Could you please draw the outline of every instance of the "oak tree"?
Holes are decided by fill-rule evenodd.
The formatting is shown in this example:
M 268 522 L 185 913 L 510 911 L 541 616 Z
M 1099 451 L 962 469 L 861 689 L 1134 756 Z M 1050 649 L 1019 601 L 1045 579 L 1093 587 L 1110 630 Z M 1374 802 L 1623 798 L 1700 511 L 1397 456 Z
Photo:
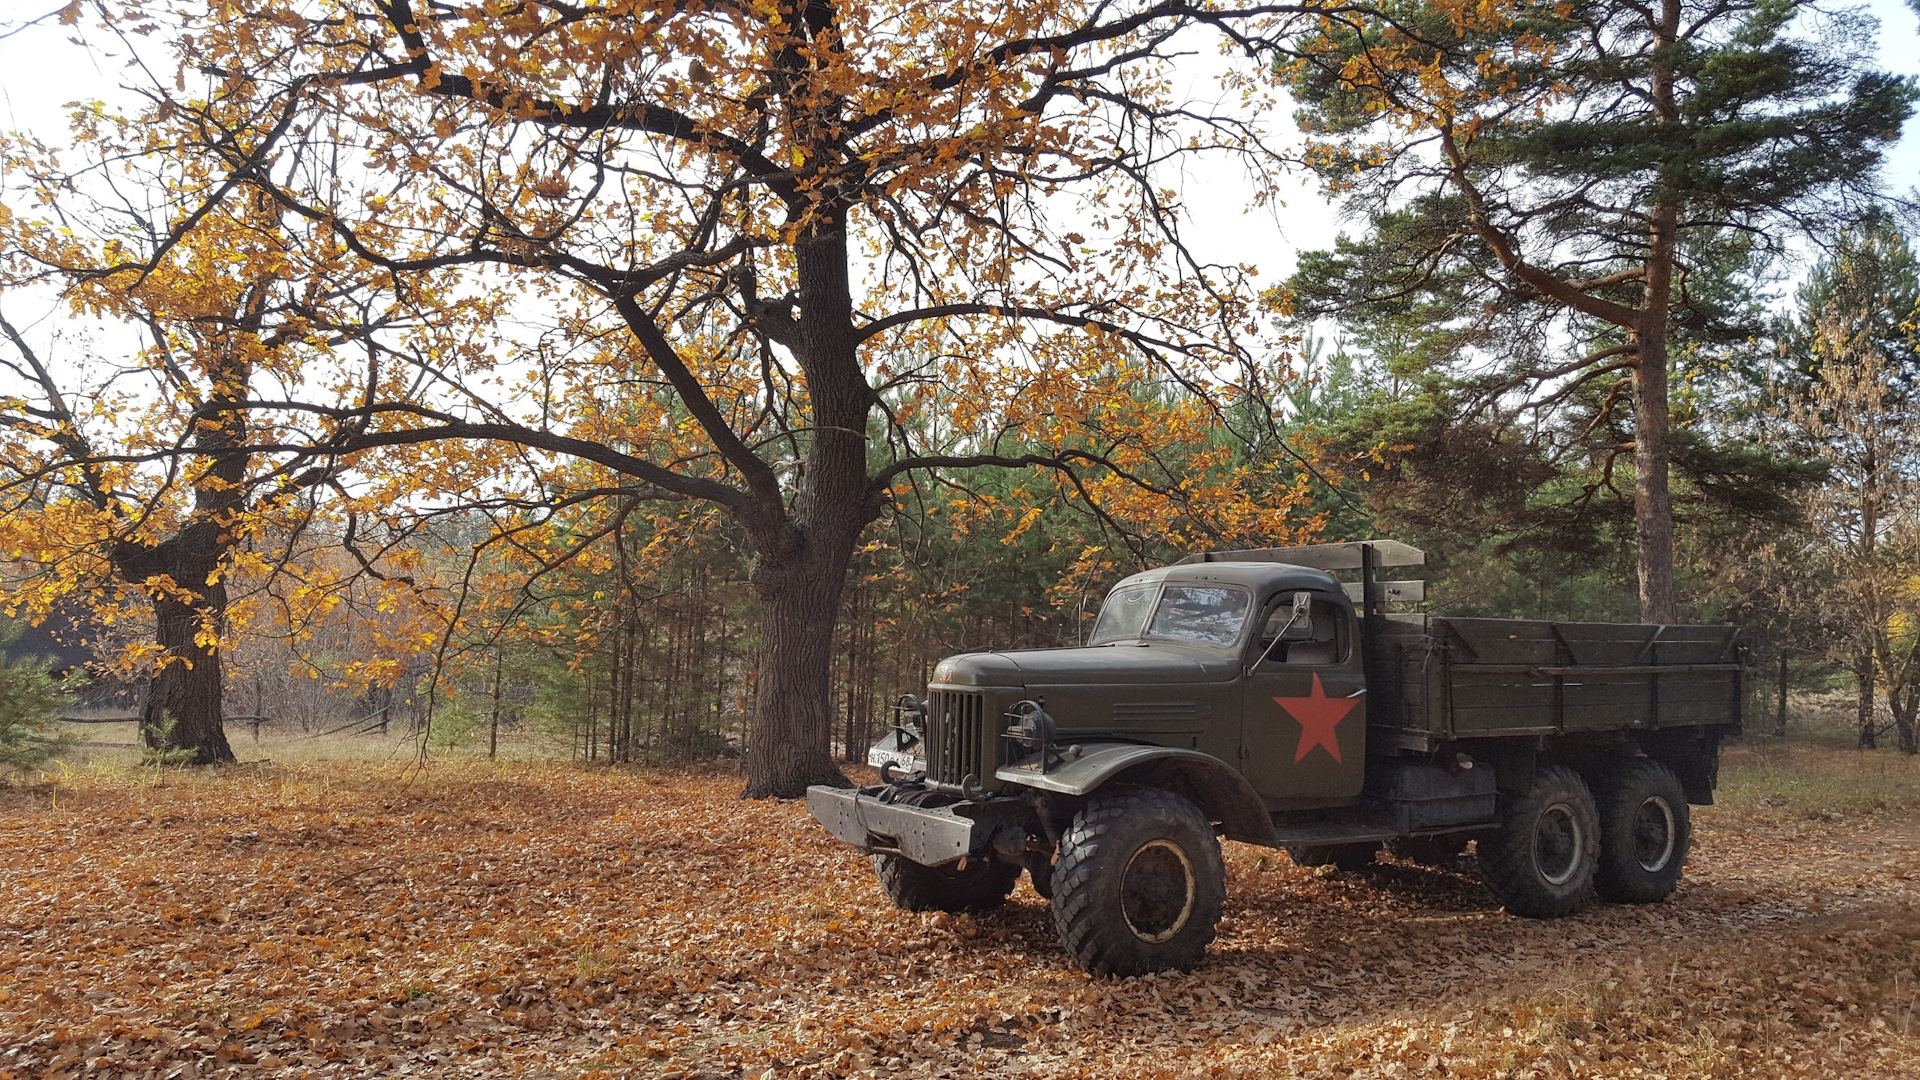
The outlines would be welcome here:
M 1258 305 L 1247 266 L 1210 264 L 1180 242 L 1181 199 L 1169 171 L 1196 154 L 1268 158 L 1245 117 L 1180 100 L 1168 81 L 1170 59 L 1204 28 L 1244 41 L 1305 9 L 1292 4 L 1223 9 L 1191 4 L 838 4 L 815 0 L 633 0 L 420 6 L 408 0 L 348 0 L 319 13 L 277 0 L 245 0 L 201 13 L 136 2 L 122 12 L 182 28 L 181 69 L 210 72 L 271 102 L 245 130 L 214 124 L 196 149 L 408 293 L 422 275 L 464 269 L 466 294 L 511 295 L 507 324 L 472 322 L 444 351 L 411 353 L 412 375 L 343 401 L 312 393 L 250 407 L 301 410 L 325 422 L 315 453 L 503 441 L 542 461 L 590 462 L 623 498 L 703 501 L 727 513 L 751 550 L 762 632 L 746 794 L 796 796 L 810 783 L 845 783 L 829 755 L 831 642 L 850 557 L 863 532 L 914 472 L 987 466 L 1050 469 L 1152 488 L 1181 488 L 1145 477 L 1155 429 L 1086 423 L 1143 382 L 1160 380 L 1209 400 L 1250 359 Z M 937 406 L 958 440 L 931 448 L 916 437 L 917 413 Z M 160 85 L 163 107 L 192 115 L 199 104 Z M 285 149 L 261 153 L 263 130 L 291 133 Z
M 163 116 L 136 117 L 92 108 L 77 113 L 69 155 L 21 134 L 4 142 L 7 200 L 0 204 L 0 295 L 12 309 L 43 308 L 36 325 L 0 316 L 0 550 L 10 565 L 0 580 L 5 609 L 36 621 L 76 602 L 101 625 L 149 620 L 151 633 L 113 661 L 148 684 L 139 726 L 146 748 L 166 762 L 208 764 L 235 760 L 223 727 L 224 662 L 236 579 L 258 585 L 289 568 L 316 487 L 339 482 L 342 462 L 306 453 L 312 437 L 246 405 L 267 387 L 300 382 L 302 364 L 395 319 L 395 310 L 373 306 L 338 245 L 292 244 L 275 201 L 193 156 L 170 153 L 194 133 Z M 203 119 L 244 113 L 251 103 L 244 92 L 201 100 Z

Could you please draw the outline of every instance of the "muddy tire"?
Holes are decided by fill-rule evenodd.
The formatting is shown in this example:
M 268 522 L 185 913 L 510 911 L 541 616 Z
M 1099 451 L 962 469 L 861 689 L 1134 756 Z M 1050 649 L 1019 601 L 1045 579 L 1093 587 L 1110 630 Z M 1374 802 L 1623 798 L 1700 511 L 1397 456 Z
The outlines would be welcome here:
M 1598 860 L 1601 832 L 1597 810 L 1589 788 L 1576 772 L 1561 765 L 1541 766 L 1529 790 L 1503 807 L 1496 830 L 1480 834 L 1477 846 L 1479 867 L 1484 880 L 1511 914 L 1530 918 L 1554 918 L 1572 914 L 1586 903 Z
M 896 906 L 904 910 L 957 912 L 990 910 L 1002 906 L 1017 882 L 1021 868 L 984 858 L 967 859 L 964 868 L 947 867 L 926 867 L 899 856 L 878 855 L 874 857 L 876 873 L 883 888 Z
M 1371 867 L 1376 861 L 1376 855 L 1382 846 L 1376 842 L 1318 845 L 1294 845 L 1284 848 L 1294 864 L 1307 868 L 1333 866 L 1342 871 L 1355 872 Z
M 1598 808 L 1601 840 L 1594 884 L 1596 892 L 1607 900 L 1625 903 L 1650 903 L 1662 900 L 1676 890 L 1691 843 L 1690 811 L 1678 779 L 1668 767 L 1649 759 L 1635 759 L 1618 764 L 1596 779 L 1593 788 Z
M 1456 866 L 1470 839 L 1467 834 L 1446 834 L 1435 836 L 1402 837 L 1388 842 L 1387 849 L 1394 857 L 1425 866 L 1450 869 Z
M 1057 930 L 1068 952 L 1083 969 L 1095 975 L 1133 976 L 1159 971 L 1192 969 L 1214 937 L 1224 898 L 1224 864 L 1212 824 L 1192 803 L 1172 793 L 1150 789 L 1122 789 L 1098 793 L 1077 813 L 1064 835 L 1052 877 L 1052 909 Z

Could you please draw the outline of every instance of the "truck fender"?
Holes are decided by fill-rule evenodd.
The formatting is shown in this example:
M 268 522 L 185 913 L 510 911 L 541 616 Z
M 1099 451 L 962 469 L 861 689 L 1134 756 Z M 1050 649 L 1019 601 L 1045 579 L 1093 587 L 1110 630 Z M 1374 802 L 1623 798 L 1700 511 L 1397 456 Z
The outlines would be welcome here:
M 1703 726 L 1674 728 L 1638 732 L 1636 737 L 1641 749 L 1650 757 L 1672 769 L 1682 786 L 1683 792 L 1688 802 L 1695 805 L 1712 805 L 1714 792 L 1718 782 L 1718 758 L 1721 733 L 1718 729 Z
M 1086 796 L 1110 783 L 1138 784 L 1172 791 L 1193 800 L 1210 819 L 1221 822 L 1226 838 L 1271 847 L 1277 843 L 1271 816 L 1263 801 L 1241 774 L 1214 756 L 1190 749 L 1123 743 L 1079 744 L 1077 755 L 1068 757 L 1055 750 L 1043 772 L 1036 754 L 996 770 L 996 779 L 1033 789 L 1072 796 Z

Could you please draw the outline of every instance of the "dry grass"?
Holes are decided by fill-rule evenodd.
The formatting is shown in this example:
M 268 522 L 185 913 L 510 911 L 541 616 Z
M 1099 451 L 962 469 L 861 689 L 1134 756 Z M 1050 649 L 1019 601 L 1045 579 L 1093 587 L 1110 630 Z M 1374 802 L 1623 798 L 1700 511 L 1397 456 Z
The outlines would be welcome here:
M 1724 804 L 1702 810 L 1689 881 L 1666 905 L 1599 908 L 1551 924 L 1508 918 L 1469 874 L 1385 864 L 1365 875 L 1310 873 L 1260 850 L 1229 844 L 1230 903 L 1220 943 L 1196 973 L 1121 982 L 1087 979 L 1060 954 L 1045 905 L 1023 885 L 1006 910 L 975 918 L 905 915 L 887 908 L 863 860 L 827 840 L 794 803 L 740 803 L 736 776 L 463 760 L 406 778 L 399 763 L 284 763 L 193 774 L 104 767 L 0 794 L 0 1076 L 629 1076 L 646 1077 L 871 1076 L 1674 1077 L 1920 1076 L 1914 990 L 1920 970 L 1920 840 L 1903 765 L 1880 777 L 1823 750 L 1787 748 L 1732 755 Z M 1804 812 L 1823 789 L 1848 799 L 1837 820 Z M 1766 799 L 1794 777 L 1810 777 L 1779 807 Z
M 403 724 L 393 724 L 388 733 L 351 734 L 318 728 L 307 732 L 290 723 L 273 723 L 256 728 L 245 722 L 228 722 L 227 734 L 234 752 L 244 766 L 355 763 L 376 767 L 406 765 L 421 756 L 421 736 Z M 46 771 L 56 776 L 95 772 L 119 772 L 139 764 L 141 755 L 135 721 L 108 723 L 66 724 L 61 727 L 82 741 Z M 571 749 L 565 738 L 511 730 L 503 733 L 498 757 L 514 761 L 548 761 L 567 758 Z M 428 748 L 429 759 L 453 760 L 484 757 L 487 751 L 484 731 L 451 747 L 436 743 Z
M 1767 819 L 1797 816 L 1826 817 L 1884 813 L 1920 806 L 1920 757 L 1909 757 L 1888 749 L 1870 751 L 1830 746 L 1821 742 L 1799 739 L 1748 740 L 1728 747 L 1722 754 L 1721 786 L 1715 798 L 1718 803 L 1745 816 Z

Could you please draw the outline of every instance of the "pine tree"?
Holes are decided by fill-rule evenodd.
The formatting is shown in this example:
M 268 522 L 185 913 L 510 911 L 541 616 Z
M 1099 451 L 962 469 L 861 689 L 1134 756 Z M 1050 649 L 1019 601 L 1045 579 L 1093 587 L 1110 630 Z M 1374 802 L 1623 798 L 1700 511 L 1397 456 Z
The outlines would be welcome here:
M 1670 377 L 1673 338 L 1715 301 L 1692 287 L 1731 244 L 1761 262 L 1779 256 L 1794 233 L 1820 233 L 1873 197 L 1882 155 L 1914 108 L 1915 84 L 1870 68 L 1872 20 L 1787 1 L 1664 0 L 1651 6 L 1614 0 L 1581 0 L 1465 10 L 1442 3 L 1404 2 L 1326 23 L 1321 33 L 1297 44 L 1283 69 L 1292 79 L 1313 166 L 1368 226 L 1366 237 L 1302 264 L 1305 310 L 1379 303 L 1441 331 L 1418 336 L 1429 355 L 1469 358 L 1503 370 L 1488 393 L 1529 386 L 1567 397 L 1608 376 L 1628 381 L 1641 619 L 1657 623 L 1676 619 Z

